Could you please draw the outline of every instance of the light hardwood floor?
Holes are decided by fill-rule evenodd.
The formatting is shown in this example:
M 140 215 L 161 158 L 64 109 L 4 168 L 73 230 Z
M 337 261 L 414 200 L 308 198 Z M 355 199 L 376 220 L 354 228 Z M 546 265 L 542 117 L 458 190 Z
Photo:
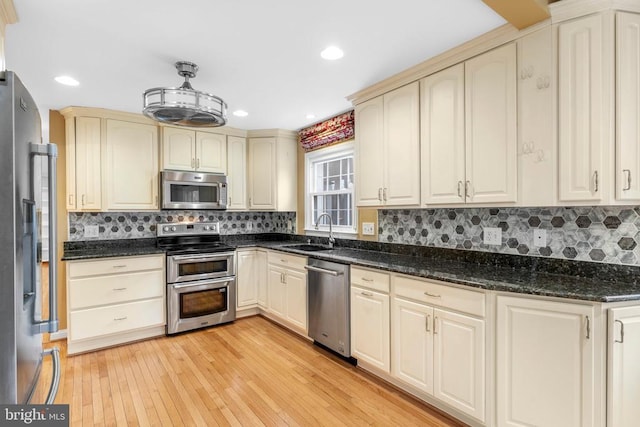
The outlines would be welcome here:
M 314 426 L 369 425 L 392 426 L 455 426 L 460 425 L 417 401 L 288 331 L 259 316 L 255 316 L 224 325 L 171 337 L 164 337 L 75 356 L 67 357 L 65 343 L 61 341 L 50 343 L 61 347 L 63 375 L 56 403 L 70 403 L 71 425 L 99 426 L 169 425 L 180 426 L 210 426 L 223 425 L 246 426 Z M 48 386 L 49 378 L 44 374 L 39 388 L 41 393 Z M 50 363 L 47 359 L 43 372 L 50 372 Z

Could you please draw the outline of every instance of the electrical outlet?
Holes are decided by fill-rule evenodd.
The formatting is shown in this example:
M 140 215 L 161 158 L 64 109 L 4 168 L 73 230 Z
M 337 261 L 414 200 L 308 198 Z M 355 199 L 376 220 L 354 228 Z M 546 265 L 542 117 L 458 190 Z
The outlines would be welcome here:
M 287 229 L 288 231 L 292 231 L 292 222 L 289 218 L 289 220 L 287 220 Z
M 253 224 L 252 222 L 248 222 L 246 225 L 246 229 L 249 231 L 251 231 L 253 228 Z
M 362 225 L 362 234 L 365 235 L 373 235 L 375 234 L 374 229 L 374 223 L 372 222 L 363 222 Z
M 533 234 L 533 243 L 535 247 L 546 247 L 547 245 L 547 235 L 546 230 L 542 229 L 534 229 Z
M 97 225 L 86 225 L 84 228 L 84 237 L 93 238 L 95 238 L 99 237 L 99 226 Z
M 488 227 L 483 229 L 484 237 L 484 244 L 491 245 L 502 245 L 502 228 L 494 228 Z

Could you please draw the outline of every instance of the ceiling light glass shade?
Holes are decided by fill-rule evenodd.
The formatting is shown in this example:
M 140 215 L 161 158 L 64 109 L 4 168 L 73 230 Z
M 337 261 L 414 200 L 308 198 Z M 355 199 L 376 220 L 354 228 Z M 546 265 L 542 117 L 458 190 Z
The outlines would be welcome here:
M 146 90 L 143 96 L 144 102 L 143 113 L 154 120 L 179 126 L 198 127 L 216 127 L 225 125 L 227 121 L 227 104 L 220 98 L 211 94 L 194 90 L 189 82 L 189 78 L 194 78 L 198 69 L 197 65 L 189 62 L 182 61 L 175 64 L 179 74 L 185 78 L 185 82 L 179 88 L 154 88 Z

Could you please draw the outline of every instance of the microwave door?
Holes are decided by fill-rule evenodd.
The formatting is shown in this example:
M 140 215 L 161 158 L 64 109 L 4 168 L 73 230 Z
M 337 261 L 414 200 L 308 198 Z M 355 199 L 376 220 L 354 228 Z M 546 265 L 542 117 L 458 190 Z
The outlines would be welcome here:
M 163 208 L 168 209 L 219 209 L 221 196 L 220 183 L 189 183 L 173 181 L 165 181 L 163 188 Z

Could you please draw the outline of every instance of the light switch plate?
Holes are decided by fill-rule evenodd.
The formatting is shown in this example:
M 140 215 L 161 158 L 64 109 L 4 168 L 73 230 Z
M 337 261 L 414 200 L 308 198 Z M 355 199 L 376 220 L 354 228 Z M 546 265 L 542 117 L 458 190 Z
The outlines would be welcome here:
M 99 226 L 97 225 L 86 225 L 84 228 L 84 237 L 95 238 L 99 237 Z
M 483 229 L 484 235 L 484 244 L 489 245 L 496 245 L 500 246 L 502 243 L 502 228 L 495 228 L 487 227 Z
M 374 229 L 374 223 L 372 222 L 363 222 L 362 225 L 362 234 L 365 235 L 373 235 L 375 234 Z
M 533 243 L 535 247 L 543 247 L 547 246 L 547 234 L 546 230 L 542 229 L 534 229 L 533 234 Z

